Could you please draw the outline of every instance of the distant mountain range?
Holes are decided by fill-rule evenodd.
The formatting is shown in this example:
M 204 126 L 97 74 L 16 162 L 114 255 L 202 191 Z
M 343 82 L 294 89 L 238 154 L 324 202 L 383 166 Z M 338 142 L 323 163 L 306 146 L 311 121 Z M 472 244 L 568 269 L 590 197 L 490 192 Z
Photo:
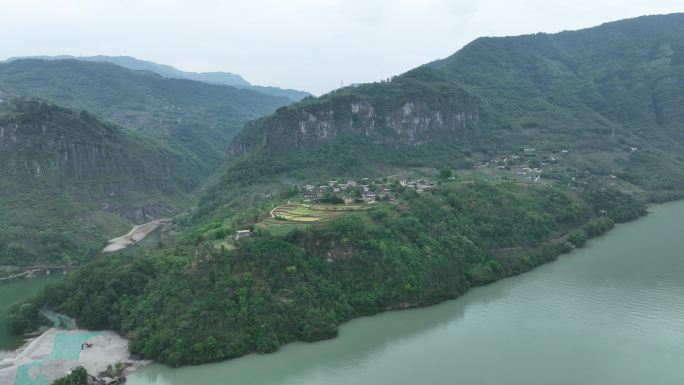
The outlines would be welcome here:
M 166 78 L 149 71 L 134 71 L 111 63 L 83 61 L 70 59 L 53 60 L 22 59 L 0 63 L 0 91 L 10 96 L 33 97 L 42 98 L 71 109 L 88 111 L 107 121 L 142 133 L 157 140 L 182 155 L 184 159 L 195 167 L 195 181 L 199 183 L 221 165 L 225 157 L 225 148 L 233 134 L 242 128 L 246 122 L 272 112 L 278 108 L 290 104 L 290 99 L 265 94 L 257 91 L 182 79 Z
M 131 225 L 173 215 L 191 204 L 193 194 L 224 161 L 226 147 L 233 134 L 247 122 L 291 103 L 289 99 L 252 90 L 183 79 L 167 78 L 149 71 L 136 71 L 110 63 L 73 60 L 47 60 L 23 59 L 0 63 L 0 219 L 0 265 L 25 264 L 40 261 L 60 264 L 81 262 L 97 255 L 105 240 L 128 231 Z
M 646 215 L 646 203 L 684 199 L 684 13 L 624 20 L 578 31 L 475 40 L 446 59 L 434 61 L 386 81 L 344 88 L 296 103 L 256 91 L 163 77 L 148 71 L 133 71 L 113 64 L 70 60 L 18 60 L 0 65 L 0 90 L 8 95 L 38 96 L 106 118 L 101 122 L 89 114 L 36 103 L 8 105 L 0 119 L 0 192 L 0 228 L 0 254 L 9 264 L 27 261 L 31 255 L 69 260 L 75 252 L 59 223 L 30 223 L 31 218 L 63 218 L 72 228 L 84 222 L 84 231 L 109 221 L 112 203 L 140 206 L 148 197 L 153 215 L 176 202 L 190 210 L 173 218 L 179 234 L 175 242 L 149 253 L 109 255 L 96 260 L 12 313 L 13 330 L 26 331 L 44 306 L 77 319 L 80 326 L 94 330 L 115 330 L 130 339 L 130 352 L 173 366 L 214 362 L 254 352 L 271 352 L 292 341 L 314 341 L 335 336 L 341 322 L 387 310 L 428 305 L 459 296 L 468 289 L 532 269 L 578 247 L 620 223 Z M 29 229 L 44 247 L 34 250 L 33 238 L 23 239 L 23 229 Z M 85 200 L 93 206 L 80 212 L 68 206 Z M 184 202 L 188 189 L 200 192 L 192 205 Z M 234 239 L 235 232 L 248 229 L 250 237 Z M 116 129 L 107 120 L 138 131 Z M 80 198 L 54 202 L 61 196 Z
M 19 57 L 8 58 L 7 61 L 22 59 L 59 60 L 72 59 L 93 62 L 103 62 L 115 64 L 129 69 L 150 71 L 158 74 L 166 78 L 185 79 L 199 81 L 212 84 L 221 84 L 243 89 L 250 89 L 274 96 L 285 97 L 295 102 L 312 95 L 306 92 L 290 89 L 286 89 L 270 86 L 263 86 L 253 85 L 239 75 L 228 72 L 193 72 L 183 71 L 167 65 L 139 59 L 128 56 L 107 56 L 103 55 L 91 56 L 72 56 L 68 55 L 48 56 L 43 55 L 41 56 Z

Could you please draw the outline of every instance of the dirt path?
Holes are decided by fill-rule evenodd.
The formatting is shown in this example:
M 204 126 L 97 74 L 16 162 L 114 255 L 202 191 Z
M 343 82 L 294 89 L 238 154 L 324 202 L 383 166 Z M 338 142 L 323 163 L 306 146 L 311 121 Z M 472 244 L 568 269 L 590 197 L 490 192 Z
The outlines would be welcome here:
M 287 203 L 276 207 L 270 211 L 270 215 L 272 218 L 276 218 L 275 211 L 276 211 L 281 208 L 287 206 L 292 205 L 292 203 L 290 202 Z

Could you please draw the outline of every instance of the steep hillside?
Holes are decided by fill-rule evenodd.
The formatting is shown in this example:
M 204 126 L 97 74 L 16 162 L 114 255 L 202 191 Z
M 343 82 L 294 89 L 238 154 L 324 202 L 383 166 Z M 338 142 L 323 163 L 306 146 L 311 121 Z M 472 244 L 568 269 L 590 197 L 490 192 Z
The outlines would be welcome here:
M 60 56 L 44 56 L 26 57 L 29 58 L 47 60 L 56 60 L 73 59 L 94 62 L 102 62 L 115 64 L 129 69 L 150 71 L 158 74 L 166 78 L 185 79 L 199 81 L 212 84 L 226 85 L 243 89 L 250 89 L 274 96 L 285 97 L 295 102 L 311 95 L 307 92 L 270 86 L 257 86 L 251 84 L 239 75 L 228 72 L 191 72 L 179 70 L 171 66 L 138 59 L 128 56 L 107 56 L 103 55 L 93 56 L 74 56 L 62 55 Z M 22 58 L 10 58 L 8 61 L 18 60 Z
M 129 228 L 131 223 L 140 223 L 172 214 L 188 204 L 188 196 L 193 186 L 199 182 L 193 171 L 193 165 L 181 155 L 160 147 L 150 141 L 98 120 L 87 112 L 74 112 L 43 101 L 24 99 L 0 103 L 0 205 L 0 264 L 24 265 L 38 261 L 60 263 L 77 262 L 99 250 L 103 242 Z
M 469 288 L 532 269 L 610 229 L 614 223 L 608 218 L 592 219 L 591 208 L 584 202 L 552 188 L 505 183 L 498 184 L 447 182 L 432 193 L 417 194 L 409 190 L 396 194 L 399 204 L 377 203 L 370 211 L 347 215 L 322 225 L 280 236 L 259 233 L 251 239 L 238 241 L 232 249 L 201 246 L 195 249 L 178 249 L 132 257 L 118 255 L 96 261 L 13 312 L 12 325 L 18 331 L 28 330 L 36 324 L 36 311 L 45 305 L 75 317 L 86 328 L 118 330 L 129 338 L 132 351 L 163 363 L 176 366 L 223 360 L 254 352 L 271 352 L 291 341 L 314 341 L 336 336 L 340 323 L 353 318 L 387 310 L 423 306 L 459 296 Z M 627 209 L 637 216 L 644 210 L 636 205 Z M 515 254 L 506 251 L 512 248 L 523 251 Z M 575 230 L 565 238 L 557 236 Z M 105 281 L 91 277 L 106 277 Z
M 545 179 L 569 185 L 581 176 L 614 180 L 621 188 L 660 199 L 664 196 L 679 196 L 684 188 L 684 144 L 681 103 L 684 99 L 684 46 L 684 14 L 627 19 L 580 31 L 501 38 L 480 38 L 448 58 L 412 70 L 389 81 L 346 88 L 278 110 L 275 114 L 252 122 L 233 140 L 227 151 L 232 160 L 223 170 L 214 187 L 208 189 L 200 205 L 203 213 L 209 213 L 229 203 L 226 186 L 288 180 L 374 176 L 414 167 L 449 167 L 464 169 L 500 167 L 512 171 L 521 164 L 540 171 Z
M 167 79 L 148 71 L 133 71 L 108 63 L 96 63 L 73 60 L 16 60 L 0 65 L 0 91 L 8 94 L 45 98 L 70 108 L 88 110 L 107 120 L 160 140 L 175 151 L 182 153 L 195 162 L 196 172 L 201 176 L 207 176 L 221 164 L 224 158 L 225 147 L 232 135 L 247 121 L 271 112 L 279 107 L 290 103 L 289 99 L 270 96 L 254 91 L 179 79 Z
M 479 39 L 449 58 L 417 68 L 386 82 L 343 88 L 317 99 L 309 98 L 248 124 L 227 149 L 230 159 L 202 193 L 197 208 L 175 220 L 187 228 L 173 248 L 140 253 L 136 259 L 120 255 L 96 261 L 12 312 L 12 326 L 19 332 L 35 327 L 38 310 L 46 306 L 76 317 L 83 326 L 118 330 L 130 338 L 132 351 L 171 365 L 195 364 L 231 358 L 252 352 L 268 352 L 294 340 L 312 341 L 335 336 L 339 324 L 353 317 L 429 304 L 458 296 L 471 287 L 533 269 L 609 230 L 615 223 L 633 220 L 646 214 L 646 202 L 684 197 L 684 145 L 678 107 L 684 99 L 684 79 L 679 60 L 679 41 L 684 41 L 682 14 L 626 20 L 582 31 L 545 35 Z

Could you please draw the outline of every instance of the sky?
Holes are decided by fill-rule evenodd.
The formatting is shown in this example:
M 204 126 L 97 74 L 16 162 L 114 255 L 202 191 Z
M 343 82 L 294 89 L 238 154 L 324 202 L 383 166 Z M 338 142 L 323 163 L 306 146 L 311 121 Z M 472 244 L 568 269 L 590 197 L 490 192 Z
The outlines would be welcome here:
M 11 57 L 37 55 L 125 55 L 170 65 L 187 71 L 226 71 L 239 74 L 252 83 L 304 90 L 319 95 L 344 85 L 375 81 L 399 74 L 420 65 L 452 54 L 469 42 L 480 36 L 506 36 L 540 32 L 555 32 L 594 26 L 605 22 L 643 15 L 684 12 L 684 2 L 678 0 L 360 0 L 0 0 L 0 60 Z

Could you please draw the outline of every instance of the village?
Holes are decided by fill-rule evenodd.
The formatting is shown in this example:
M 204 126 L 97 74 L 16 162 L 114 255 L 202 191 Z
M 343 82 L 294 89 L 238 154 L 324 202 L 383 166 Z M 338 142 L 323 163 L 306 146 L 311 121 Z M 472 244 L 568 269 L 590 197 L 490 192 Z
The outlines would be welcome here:
M 622 182 L 614 175 L 595 175 L 588 169 L 577 169 L 570 167 L 572 155 L 568 149 L 544 150 L 526 146 L 515 152 L 480 161 L 470 169 L 450 170 L 444 175 L 433 169 L 421 169 L 409 170 L 390 176 L 375 178 L 366 177 L 355 179 L 335 179 L 324 181 L 312 181 L 292 186 L 293 195 L 288 195 L 287 201 L 272 204 L 269 215 L 255 224 L 254 229 L 267 230 L 273 234 L 284 234 L 294 229 L 302 229 L 317 223 L 322 223 L 351 211 L 359 211 L 371 209 L 374 204 L 382 202 L 395 203 L 401 191 L 412 190 L 420 194 L 437 189 L 440 184 L 446 181 L 458 181 L 466 183 L 478 180 L 505 180 L 528 184 L 562 184 L 576 190 L 586 188 L 595 183 L 602 183 L 599 179 L 606 179 L 611 186 Z M 255 231 L 243 229 L 234 233 L 235 240 L 251 237 Z M 632 147 L 631 152 L 639 150 Z
M 348 180 L 344 182 L 333 180 L 318 184 L 307 184 L 300 187 L 301 193 L 301 197 L 305 202 L 322 201 L 330 201 L 327 203 L 342 203 L 346 204 L 357 203 L 372 203 L 378 201 L 395 201 L 393 194 L 396 191 L 396 187 L 399 186 L 415 190 L 419 193 L 437 188 L 436 182 L 426 179 L 411 180 L 405 179 L 398 180 L 390 178 L 379 178 L 375 179 L 367 178 L 363 178 L 359 181 Z
M 311 183 L 294 186 L 297 193 L 282 204 L 274 203 L 268 216 L 254 225 L 254 229 L 266 230 L 275 235 L 282 235 L 294 229 L 302 229 L 317 223 L 322 223 L 351 212 L 369 210 L 375 203 L 384 202 L 393 203 L 397 201 L 396 196 L 400 189 L 411 189 L 420 194 L 437 188 L 437 182 L 426 178 L 402 179 L 400 174 L 388 177 L 380 178 L 364 178 L 344 181 L 330 180 L 325 182 Z M 242 229 L 235 232 L 234 236 L 235 240 L 248 238 L 254 235 L 254 231 L 249 229 Z M 232 247 L 224 242 L 218 242 L 217 246 Z

